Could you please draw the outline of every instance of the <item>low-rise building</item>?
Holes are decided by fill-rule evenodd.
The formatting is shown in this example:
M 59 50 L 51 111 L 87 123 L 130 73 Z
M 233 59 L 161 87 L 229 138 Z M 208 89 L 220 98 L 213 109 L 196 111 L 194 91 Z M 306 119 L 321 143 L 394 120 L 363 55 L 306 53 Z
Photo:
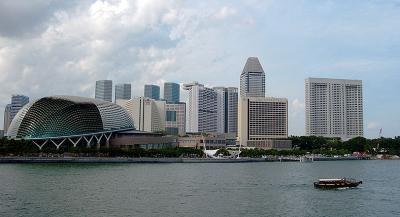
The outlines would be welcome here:
M 167 103 L 165 106 L 166 111 L 165 120 L 165 130 L 168 135 L 178 135 L 182 136 L 185 135 L 186 131 L 186 104 L 184 103 Z
M 191 148 L 202 149 L 205 145 L 207 149 L 213 149 L 226 148 L 226 138 L 224 134 L 212 134 L 204 135 L 204 136 L 200 134 L 188 134 L 187 136 L 178 138 L 178 146 L 181 147 L 187 147 Z
M 140 148 L 145 149 L 150 149 L 171 148 L 177 146 L 177 137 L 173 136 L 164 136 L 160 133 L 142 132 L 144 131 L 129 130 L 131 131 L 125 131 L 114 134 L 110 141 L 110 146 L 113 147 L 128 149 Z

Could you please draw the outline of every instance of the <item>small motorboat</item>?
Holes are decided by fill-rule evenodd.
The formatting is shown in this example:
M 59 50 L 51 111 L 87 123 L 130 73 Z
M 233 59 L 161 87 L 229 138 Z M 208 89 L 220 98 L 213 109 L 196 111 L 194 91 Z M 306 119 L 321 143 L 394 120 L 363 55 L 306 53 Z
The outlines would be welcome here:
M 326 188 L 330 189 L 335 188 L 339 188 L 356 187 L 361 184 L 362 184 L 362 181 L 358 181 L 354 179 L 344 178 L 338 178 L 334 179 L 319 179 L 319 181 L 318 182 L 314 182 L 314 187 L 319 188 Z

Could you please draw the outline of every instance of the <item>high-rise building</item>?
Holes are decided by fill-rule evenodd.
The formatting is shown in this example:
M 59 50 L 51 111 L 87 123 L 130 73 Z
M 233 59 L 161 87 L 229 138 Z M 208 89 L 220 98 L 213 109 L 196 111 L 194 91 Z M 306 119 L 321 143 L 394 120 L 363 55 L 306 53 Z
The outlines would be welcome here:
M 112 102 L 112 81 L 110 80 L 98 80 L 97 82 L 96 80 L 95 98 L 98 99 L 110 102 Z
M 116 84 L 115 87 L 115 103 L 118 100 L 122 99 L 123 100 L 127 100 L 131 99 L 131 84 Z
M 165 99 L 167 103 L 176 103 L 180 102 L 180 85 L 176 83 L 169 82 L 165 82 L 164 85 L 164 101 Z
M 170 104 L 172 103 L 168 103 L 165 105 L 166 111 L 166 113 L 165 118 L 166 116 L 165 125 L 165 130 L 167 134 L 172 135 L 178 135 L 182 136 L 185 135 L 186 131 L 186 104 L 184 103 L 176 103 Z
M 306 106 L 305 111 L 305 121 L 306 135 L 322 136 L 329 137 L 339 137 L 345 140 L 351 138 L 359 136 L 363 136 L 363 107 L 362 84 L 362 80 L 330 79 L 326 78 L 307 78 L 305 81 L 305 102 Z
M 278 142 L 279 138 L 284 140 L 280 140 L 283 144 L 288 137 L 288 100 L 285 98 L 259 97 L 241 97 L 239 103 L 239 125 L 238 132 L 240 144 L 246 146 L 265 148 L 275 148 L 273 145 Z M 287 144 L 291 148 L 290 140 Z
M 257 57 L 249 57 L 247 60 L 243 70 L 241 74 L 240 81 L 240 96 L 243 97 L 264 97 L 265 95 L 265 74 L 263 69 Z
M 144 97 L 145 97 L 156 100 L 160 100 L 160 87 L 156 85 L 145 85 L 144 88 Z
M 221 87 L 215 87 L 213 88 L 217 94 L 217 133 L 232 133 L 237 134 L 237 126 L 238 104 L 238 89 L 234 87 L 227 87 L 229 88 Z
M 234 87 L 228 87 L 227 90 L 227 100 L 226 100 L 228 103 L 227 110 L 228 114 L 226 115 L 227 131 L 225 132 L 229 133 L 233 133 L 237 134 L 238 130 L 238 88 Z
M 13 119 L 22 107 L 29 103 L 29 97 L 22 95 L 12 95 L 11 100 L 11 104 L 8 104 L 5 109 L 4 116 L 4 133 L 7 133 L 8 128 L 11 123 Z
M 118 100 L 117 103 L 121 106 L 126 109 L 133 120 L 136 130 L 151 132 L 160 132 L 165 130 L 165 125 L 166 105 L 165 101 L 157 101 L 149 98 L 143 97 L 138 97 L 128 100 Z
M 197 82 L 194 82 L 189 84 L 184 84 L 184 90 L 189 90 L 188 111 L 188 132 L 217 132 L 217 93 L 213 89 L 205 87 Z
M 11 104 L 7 104 L 5 108 L 4 115 L 4 123 L 3 128 L 4 130 L 4 134 L 6 134 L 8 129 L 10 125 L 12 120 L 11 113 Z

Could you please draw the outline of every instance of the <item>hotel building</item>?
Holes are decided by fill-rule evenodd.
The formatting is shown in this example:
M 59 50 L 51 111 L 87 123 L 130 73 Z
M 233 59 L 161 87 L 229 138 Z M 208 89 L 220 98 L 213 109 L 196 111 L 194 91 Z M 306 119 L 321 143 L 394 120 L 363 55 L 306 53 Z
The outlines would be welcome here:
M 205 87 L 197 82 L 194 82 L 189 84 L 184 84 L 184 90 L 189 91 L 188 108 L 188 132 L 209 132 L 217 132 L 217 95 L 216 91 L 210 88 Z
M 305 82 L 305 127 L 306 135 L 311 136 L 339 137 L 345 140 L 355 137 L 363 136 L 363 107 L 362 84 L 362 80 L 329 79 L 327 78 L 307 78 Z
M 239 127 L 238 132 L 240 145 L 263 148 L 277 148 L 273 145 L 279 143 L 277 140 L 288 138 L 288 100 L 285 98 L 261 97 L 242 97 L 239 101 Z M 291 143 L 287 145 L 291 148 Z

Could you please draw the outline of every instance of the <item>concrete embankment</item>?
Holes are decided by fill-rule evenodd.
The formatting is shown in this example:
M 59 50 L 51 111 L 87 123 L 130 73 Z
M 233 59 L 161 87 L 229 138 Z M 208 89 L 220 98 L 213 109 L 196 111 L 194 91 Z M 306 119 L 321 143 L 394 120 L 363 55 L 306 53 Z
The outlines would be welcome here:
M 230 159 L 221 159 L 199 158 L 139 158 L 97 157 L 34 157 L 0 157 L 0 163 L 235 163 L 258 162 L 298 162 L 299 158 L 290 157 L 276 158 L 252 158 Z M 315 161 L 326 161 L 349 160 L 362 160 L 354 157 L 341 157 L 337 158 L 331 157 L 320 157 L 312 159 Z
M 193 158 L 125 158 L 91 157 L 66 157 L 62 158 L 36 157 L 0 157 L 0 163 L 233 163 L 256 162 L 265 162 L 265 159 L 257 158 L 233 159 L 215 159 Z

